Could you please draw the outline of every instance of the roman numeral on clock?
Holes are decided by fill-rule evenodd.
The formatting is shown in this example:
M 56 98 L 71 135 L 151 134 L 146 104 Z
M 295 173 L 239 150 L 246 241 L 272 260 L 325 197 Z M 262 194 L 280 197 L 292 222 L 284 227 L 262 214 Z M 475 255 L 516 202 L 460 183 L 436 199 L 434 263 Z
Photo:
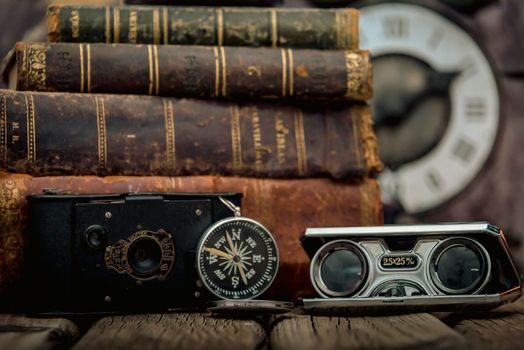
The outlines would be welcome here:
M 475 150 L 475 145 L 470 141 L 464 138 L 460 138 L 456 143 L 456 144 L 453 149 L 453 154 L 458 158 L 465 163 L 467 163 L 471 160 Z
M 430 170 L 427 174 L 426 178 L 428 186 L 432 189 L 432 190 L 437 191 L 442 188 L 443 184 L 442 178 L 436 170 Z
M 479 97 L 469 97 L 466 99 L 465 112 L 466 116 L 471 120 L 478 120 L 480 121 L 484 119 L 486 112 L 486 102 L 483 98 Z
M 408 37 L 409 33 L 409 22 L 407 17 L 399 16 L 388 16 L 383 19 L 382 25 L 384 37 L 389 38 L 393 38 L 400 39 Z

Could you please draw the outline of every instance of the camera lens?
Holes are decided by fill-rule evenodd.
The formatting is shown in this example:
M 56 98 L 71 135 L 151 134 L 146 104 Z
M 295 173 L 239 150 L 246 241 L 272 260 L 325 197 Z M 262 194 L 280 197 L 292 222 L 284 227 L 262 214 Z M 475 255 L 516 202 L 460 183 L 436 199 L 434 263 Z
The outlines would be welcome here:
M 102 227 L 98 225 L 92 225 L 87 228 L 84 232 L 84 239 L 86 243 L 90 248 L 94 249 L 98 249 L 103 247 L 107 244 L 107 240 L 108 236 L 106 230 Z
M 432 264 L 432 275 L 433 281 L 439 289 L 448 294 L 456 294 L 471 293 L 476 289 L 485 281 L 488 274 L 489 267 L 489 263 L 485 253 L 475 242 L 463 239 L 453 239 L 446 242 L 435 252 Z
M 162 259 L 162 250 L 159 244 L 154 239 L 145 237 L 144 238 L 140 238 L 132 242 L 129 247 L 127 253 L 127 260 L 129 265 L 134 272 L 140 275 L 145 276 L 152 274 L 158 269 Z
M 367 265 L 365 257 L 359 248 L 353 243 L 346 241 L 334 241 L 323 246 L 317 253 L 313 259 L 312 264 L 312 276 L 315 287 L 319 293 L 328 296 L 346 296 L 355 293 L 361 287 L 367 276 Z

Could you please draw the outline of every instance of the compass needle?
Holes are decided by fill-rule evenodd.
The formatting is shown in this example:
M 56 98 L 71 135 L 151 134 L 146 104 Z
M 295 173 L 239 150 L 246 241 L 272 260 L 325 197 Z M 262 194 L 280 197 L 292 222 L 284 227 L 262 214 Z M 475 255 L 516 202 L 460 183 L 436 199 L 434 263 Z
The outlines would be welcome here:
M 226 232 L 226 238 L 228 242 L 230 248 L 234 255 L 238 254 L 237 253 L 236 246 L 234 245 L 232 240 L 231 237 L 227 231 Z
M 213 248 L 204 247 L 203 249 L 211 254 L 228 259 L 233 259 L 233 256 L 217 249 Z
M 240 262 L 238 268 L 239 266 L 240 275 L 242 279 L 242 280 L 247 287 L 248 283 L 248 282 L 245 274 L 243 265 Z

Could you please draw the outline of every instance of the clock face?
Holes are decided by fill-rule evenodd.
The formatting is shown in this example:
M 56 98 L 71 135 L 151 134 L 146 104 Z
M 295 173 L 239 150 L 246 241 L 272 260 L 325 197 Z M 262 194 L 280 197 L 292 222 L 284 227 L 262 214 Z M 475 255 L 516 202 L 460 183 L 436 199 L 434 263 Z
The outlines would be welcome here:
M 255 221 L 245 218 L 236 217 L 223 220 L 210 227 L 203 236 L 197 249 L 197 266 L 200 279 L 208 290 L 217 297 L 224 299 L 249 299 L 254 298 L 263 293 L 271 284 L 276 275 L 278 264 L 278 253 L 276 244 L 272 236 L 267 229 Z
M 361 48 L 370 49 L 374 57 L 374 97 L 372 101 L 375 129 L 381 149 L 381 156 L 387 168 L 380 178 L 383 193 L 401 203 L 406 213 L 415 214 L 438 207 L 458 194 L 473 181 L 483 167 L 493 148 L 498 134 L 500 111 L 499 93 L 494 73 L 485 55 L 473 38 L 460 26 L 436 11 L 417 5 L 390 1 L 361 7 Z

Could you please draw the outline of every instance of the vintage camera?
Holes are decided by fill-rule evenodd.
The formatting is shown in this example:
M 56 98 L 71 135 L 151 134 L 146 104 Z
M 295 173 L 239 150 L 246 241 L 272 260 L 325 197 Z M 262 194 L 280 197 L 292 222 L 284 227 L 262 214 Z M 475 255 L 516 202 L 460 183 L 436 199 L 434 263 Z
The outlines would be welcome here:
M 233 193 L 202 194 L 168 193 L 131 193 L 110 195 L 72 195 L 46 194 L 28 197 L 30 223 L 28 233 L 27 274 L 30 278 L 27 289 L 31 295 L 26 298 L 34 312 L 63 312 L 146 311 L 196 307 L 206 300 L 208 294 L 201 287 L 196 270 L 195 251 L 200 238 L 208 228 L 219 221 L 234 216 L 230 206 L 240 206 L 242 194 Z
M 520 295 L 520 276 L 511 258 L 503 233 L 498 227 L 485 223 L 457 223 L 453 224 L 418 225 L 399 225 L 368 227 L 308 228 L 301 242 L 311 259 L 310 272 L 311 282 L 321 298 L 303 299 L 303 306 L 312 313 L 354 312 L 375 310 L 381 312 L 395 309 L 447 311 L 472 308 L 490 308 L 515 299 Z

